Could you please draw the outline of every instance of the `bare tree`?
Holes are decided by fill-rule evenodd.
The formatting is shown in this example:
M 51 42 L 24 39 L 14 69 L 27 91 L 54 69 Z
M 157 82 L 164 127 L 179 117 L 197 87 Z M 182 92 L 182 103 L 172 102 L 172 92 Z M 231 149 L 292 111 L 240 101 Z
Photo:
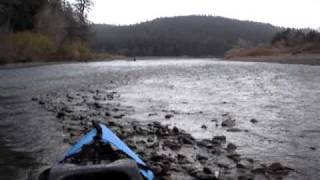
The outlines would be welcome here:
M 83 25 L 87 24 L 87 13 L 92 9 L 90 8 L 94 5 L 93 4 L 92 0 L 75 0 L 74 6 L 78 15 L 78 18 L 79 22 Z
M 53 38 L 56 44 L 60 44 L 65 38 L 67 34 L 66 30 L 67 24 L 65 17 L 65 12 L 64 14 L 63 8 L 64 2 L 60 0 L 50 0 L 47 5 L 47 6 L 42 9 L 37 15 L 36 18 L 36 22 L 34 30 L 40 33 L 48 35 Z M 56 23 L 51 23 L 54 22 Z

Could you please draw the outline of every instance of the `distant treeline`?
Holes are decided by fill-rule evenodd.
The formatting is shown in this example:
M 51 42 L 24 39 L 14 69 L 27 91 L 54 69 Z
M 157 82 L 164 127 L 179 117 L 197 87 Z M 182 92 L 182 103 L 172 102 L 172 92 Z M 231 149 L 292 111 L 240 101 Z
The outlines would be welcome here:
M 181 16 L 183 17 L 161 18 L 140 24 L 125 26 L 99 25 L 93 25 L 93 31 L 94 35 L 91 39 L 91 45 L 96 51 L 103 52 L 108 52 L 130 56 L 222 56 L 228 50 L 240 43 L 246 42 L 252 44 L 259 44 L 269 42 L 280 29 L 269 24 L 258 23 L 247 21 L 242 21 L 220 17 L 210 16 Z
M 319 44 L 320 46 L 320 33 L 314 30 L 304 29 L 305 30 L 297 29 L 291 29 L 289 28 L 285 30 L 280 32 L 275 35 L 271 42 L 272 45 L 276 45 L 278 44 L 290 47 L 300 46 L 304 44 Z
M 23 61 L 46 60 L 64 58 L 74 59 L 81 58 L 85 58 L 90 55 L 90 51 L 86 46 L 87 39 L 89 35 L 89 27 L 86 18 L 87 11 L 91 5 L 91 0 L 75 0 L 74 5 L 65 0 L 1 0 L 0 3 L 0 62 L 18 62 Z
M 225 55 L 226 58 L 253 57 L 270 56 L 288 55 L 305 54 L 315 54 L 313 53 L 320 54 L 320 33 L 314 30 L 308 29 L 294 29 L 288 28 L 275 34 L 275 35 L 269 43 L 264 44 L 257 46 L 251 46 L 253 45 L 245 46 L 239 46 L 228 51 Z

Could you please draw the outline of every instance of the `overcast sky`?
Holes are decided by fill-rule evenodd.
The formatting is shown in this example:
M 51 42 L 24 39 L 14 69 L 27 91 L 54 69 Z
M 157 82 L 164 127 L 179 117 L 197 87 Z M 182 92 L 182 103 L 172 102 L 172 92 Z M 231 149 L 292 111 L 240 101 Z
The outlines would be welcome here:
M 95 23 L 101 23 L 122 25 L 127 24 L 134 24 L 159 17 L 163 17 L 185 15 L 214 15 L 221 16 L 243 20 L 249 20 L 261 22 L 265 22 L 280 26 L 302 28 L 307 27 L 316 28 L 320 28 L 320 0 L 94 0 L 94 6 L 91 11 L 89 17 L 90 20 Z

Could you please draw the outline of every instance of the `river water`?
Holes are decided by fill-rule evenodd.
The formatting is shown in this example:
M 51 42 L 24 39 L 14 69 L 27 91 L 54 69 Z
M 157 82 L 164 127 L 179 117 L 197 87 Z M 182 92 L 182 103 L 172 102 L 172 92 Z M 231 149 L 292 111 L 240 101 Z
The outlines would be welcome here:
M 204 59 L 182 60 L 168 59 L 166 60 L 147 60 L 132 62 L 127 61 L 63 64 L 23 68 L 4 69 L 0 71 L 0 179 L 25 179 L 34 170 L 51 164 L 59 159 L 66 148 L 63 142 L 63 136 L 60 125 L 53 115 L 48 112 L 38 104 L 32 101 L 32 97 L 42 96 L 55 91 L 63 91 L 88 88 L 90 86 L 105 86 L 111 81 L 115 83 L 113 90 L 120 94 L 120 104 L 135 107 L 135 112 L 130 117 L 140 121 L 156 121 L 183 129 L 199 139 L 212 137 L 216 135 L 226 135 L 228 140 L 238 145 L 238 152 L 244 156 L 250 157 L 263 163 L 280 162 L 297 170 L 286 178 L 289 179 L 318 179 L 320 173 L 320 66 L 274 64 L 268 63 L 240 62 L 228 62 L 215 59 Z M 231 132 L 219 125 L 226 114 L 236 120 L 237 132 Z M 174 112 L 174 117 L 170 119 L 162 118 L 170 112 Z M 250 119 L 256 119 L 258 123 L 251 123 Z M 206 124 L 206 129 L 200 128 Z M 150 117 L 150 114 L 158 114 Z

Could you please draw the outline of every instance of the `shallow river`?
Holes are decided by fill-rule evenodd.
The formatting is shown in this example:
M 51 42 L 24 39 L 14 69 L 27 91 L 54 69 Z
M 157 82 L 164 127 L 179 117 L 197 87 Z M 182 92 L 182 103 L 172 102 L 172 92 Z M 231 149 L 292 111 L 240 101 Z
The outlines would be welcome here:
M 119 104 L 133 106 L 135 110 L 131 117 L 140 121 L 159 121 L 170 126 L 176 126 L 187 131 L 197 138 L 210 138 L 216 135 L 226 135 L 228 140 L 238 145 L 238 152 L 243 155 L 258 160 L 262 163 L 280 162 L 297 170 L 291 174 L 287 179 L 318 179 L 320 173 L 320 66 L 294 65 L 244 62 L 229 62 L 205 59 L 183 60 L 147 60 L 134 62 L 122 61 L 88 63 L 64 64 L 0 70 L 0 179 L 25 179 L 33 170 L 56 161 L 64 150 L 61 129 L 53 114 L 49 113 L 30 98 L 56 91 L 86 88 L 92 85 L 105 87 L 111 80 L 117 85 L 112 88 L 121 95 Z M 236 127 L 240 132 L 231 132 L 219 126 L 225 113 L 236 120 Z M 171 112 L 175 113 L 174 117 L 168 120 L 162 117 Z M 162 116 L 150 116 L 150 113 L 157 113 Z M 256 119 L 258 123 L 251 123 L 250 119 Z M 206 125 L 206 130 L 201 126 Z

